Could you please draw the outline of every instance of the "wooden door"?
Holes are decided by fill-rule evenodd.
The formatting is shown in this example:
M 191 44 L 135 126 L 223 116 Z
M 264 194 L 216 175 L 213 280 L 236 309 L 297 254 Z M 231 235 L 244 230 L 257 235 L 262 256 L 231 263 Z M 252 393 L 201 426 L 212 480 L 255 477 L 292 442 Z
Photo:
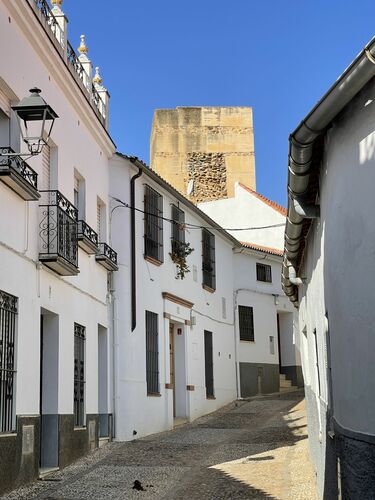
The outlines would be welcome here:
M 175 404 L 175 372 L 174 351 L 174 325 L 170 324 L 169 332 L 170 334 L 169 346 L 170 362 L 170 384 L 172 384 L 173 390 L 173 416 L 175 417 L 176 413 Z

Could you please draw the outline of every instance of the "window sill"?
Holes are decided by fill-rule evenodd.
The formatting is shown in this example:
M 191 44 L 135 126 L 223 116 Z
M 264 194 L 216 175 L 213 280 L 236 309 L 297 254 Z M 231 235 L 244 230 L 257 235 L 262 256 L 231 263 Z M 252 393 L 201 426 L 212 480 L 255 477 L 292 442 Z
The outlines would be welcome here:
M 209 400 L 216 400 L 216 397 L 214 396 L 206 396 L 206 399 Z
M 270 285 L 272 284 L 272 281 L 268 281 L 258 280 L 257 278 L 257 282 L 260 283 L 262 283 Z
M 252 340 L 241 340 L 240 338 L 240 342 L 243 343 L 251 344 L 255 344 L 255 340 L 251 341 Z
M 9 432 L 5 432 L 1 433 L 0 431 L 0 439 L 2 438 L 17 437 L 17 432 L 15 431 L 7 431 Z
M 204 284 L 202 286 L 204 290 L 208 291 L 210 293 L 214 293 L 215 291 L 215 289 L 208 286 Z
M 147 393 L 147 397 L 161 397 L 161 394 L 159 393 Z
M 78 427 L 74 427 L 74 431 L 86 431 L 87 427 L 85 426 L 76 426 Z
M 144 256 L 144 260 L 146 260 L 148 262 L 157 266 L 161 266 L 162 265 L 162 261 L 160 261 L 152 257 L 145 255 Z

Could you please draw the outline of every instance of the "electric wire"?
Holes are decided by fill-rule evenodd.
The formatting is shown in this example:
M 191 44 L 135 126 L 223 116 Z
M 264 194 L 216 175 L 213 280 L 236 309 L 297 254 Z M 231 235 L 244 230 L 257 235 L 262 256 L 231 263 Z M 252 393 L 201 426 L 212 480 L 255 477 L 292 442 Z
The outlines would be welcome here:
M 213 226 L 204 226 L 185 222 L 182 224 L 185 228 L 192 229 L 212 229 L 226 231 L 238 231 L 261 230 L 271 228 L 281 227 L 285 227 L 284 223 L 269 225 L 252 227 L 242 228 L 224 228 Z M 125 202 L 115 197 L 110 197 L 119 203 L 125 208 L 133 209 L 138 212 L 147 215 L 169 222 L 173 224 L 179 224 L 178 222 L 172 219 L 149 212 L 143 210 L 132 206 Z M 118 208 L 119 206 L 113 207 Z

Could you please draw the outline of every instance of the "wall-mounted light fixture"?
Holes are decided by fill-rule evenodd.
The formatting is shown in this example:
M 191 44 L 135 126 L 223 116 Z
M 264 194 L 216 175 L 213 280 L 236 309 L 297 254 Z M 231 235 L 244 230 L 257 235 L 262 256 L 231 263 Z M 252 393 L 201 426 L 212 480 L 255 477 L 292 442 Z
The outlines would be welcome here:
M 40 95 L 41 90 L 35 87 L 30 90 L 30 95 L 22 99 L 18 105 L 12 106 L 12 109 L 15 113 L 19 122 L 23 141 L 27 144 L 29 154 L 9 153 L 1 156 L 34 156 L 41 153 L 43 146 L 48 143 L 55 120 L 58 116 L 54 110 L 46 102 Z

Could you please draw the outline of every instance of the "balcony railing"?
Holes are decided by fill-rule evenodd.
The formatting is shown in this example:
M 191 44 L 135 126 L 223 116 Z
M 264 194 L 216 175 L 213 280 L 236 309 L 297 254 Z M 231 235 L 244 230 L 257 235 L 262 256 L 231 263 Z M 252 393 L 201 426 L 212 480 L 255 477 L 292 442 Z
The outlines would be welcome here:
M 78 220 L 78 244 L 86 253 L 91 254 L 96 254 L 98 251 L 98 235 L 84 220 Z
M 16 155 L 12 148 L 8 147 L 0 147 L 0 179 L 10 187 L 14 191 L 25 200 L 38 200 L 40 196 L 37 189 L 37 174 L 21 157 Z M 10 153 L 14 155 L 10 156 L 3 156 Z
M 47 0 L 33 0 L 36 7 L 40 12 L 45 21 L 46 28 L 51 32 L 53 36 L 64 51 L 65 57 L 72 74 L 78 78 L 87 91 L 89 99 L 97 113 L 98 117 L 104 125 L 105 124 L 106 116 L 106 105 L 87 75 L 83 66 L 77 54 L 68 40 L 65 39 L 66 33 L 57 19 L 54 15 L 49 5 Z
M 108 244 L 104 243 L 99 243 L 99 250 L 96 256 L 96 260 L 108 270 L 111 271 L 118 271 L 117 258 L 117 254 Z
M 78 210 L 60 192 L 56 191 L 41 191 L 40 212 L 40 238 L 39 259 L 47 266 L 61 275 L 78 275 L 78 242 L 77 238 Z

